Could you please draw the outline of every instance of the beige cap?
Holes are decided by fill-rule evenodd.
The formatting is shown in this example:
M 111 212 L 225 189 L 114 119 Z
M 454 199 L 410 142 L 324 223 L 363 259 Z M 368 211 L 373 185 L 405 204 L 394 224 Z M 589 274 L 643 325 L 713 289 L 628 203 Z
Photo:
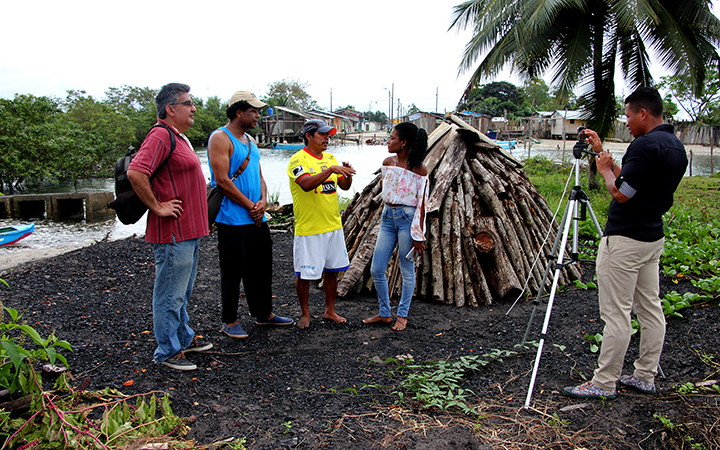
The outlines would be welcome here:
M 248 102 L 252 106 L 256 108 L 262 108 L 268 105 L 267 104 L 259 100 L 256 95 L 251 92 L 247 91 L 236 91 L 231 97 L 228 106 L 231 106 L 236 103 L 244 100 Z

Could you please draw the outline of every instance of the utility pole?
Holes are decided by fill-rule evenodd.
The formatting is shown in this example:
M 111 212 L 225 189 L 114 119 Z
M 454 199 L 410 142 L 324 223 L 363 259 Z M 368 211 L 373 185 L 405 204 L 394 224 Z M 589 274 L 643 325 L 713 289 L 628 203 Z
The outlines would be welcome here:
M 330 112 L 333 112 L 332 103 L 332 88 L 330 88 Z
M 437 115 L 438 107 L 438 87 L 436 87 L 436 105 L 435 112 Z
M 391 94 L 391 90 L 385 87 L 382 88 L 388 91 L 388 113 L 387 117 L 388 123 L 388 129 L 389 131 L 392 126 L 391 118 L 392 114 L 392 105 Z
M 393 124 L 394 125 L 393 115 L 394 103 L 394 83 L 392 83 L 392 91 L 391 110 L 391 115 L 390 117 L 391 121 L 391 128 Z

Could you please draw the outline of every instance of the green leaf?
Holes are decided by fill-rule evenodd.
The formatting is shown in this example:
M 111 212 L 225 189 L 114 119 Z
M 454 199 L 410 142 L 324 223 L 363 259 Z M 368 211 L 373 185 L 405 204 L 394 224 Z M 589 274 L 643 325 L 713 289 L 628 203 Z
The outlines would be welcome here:
M 16 370 L 19 370 L 22 363 L 25 357 L 24 354 L 24 350 L 12 341 L 2 340 L 2 347 L 6 354 L 10 359 L 12 363 Z
M 28 325 L 19 325 L 19 328 L 24 331 L 27 335 L 31 337 L 35 343 L 43 347 L 47 347 L 47 341 L 41 337 L 35 329 Z

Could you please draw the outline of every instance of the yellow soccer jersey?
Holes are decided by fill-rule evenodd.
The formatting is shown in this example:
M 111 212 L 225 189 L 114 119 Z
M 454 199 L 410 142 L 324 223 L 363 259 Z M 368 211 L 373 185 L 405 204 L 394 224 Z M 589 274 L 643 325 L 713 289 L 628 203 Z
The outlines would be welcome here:
M 338 164 L 334 156 L 325 152 L 320 159 L 311 153 L 304 147 L 292 156 L 287 169 L 293 201 L 293 210 L 295 218 L 295 235 L 302 236 L 319 234 L 337 230 L 342 228 L 337 193 L 337 181 L 343 177 L 333 173 L 319 186 L 308 192 L 304 191 L 296 181 L 302 177 L 315 175 L 332 166 Z

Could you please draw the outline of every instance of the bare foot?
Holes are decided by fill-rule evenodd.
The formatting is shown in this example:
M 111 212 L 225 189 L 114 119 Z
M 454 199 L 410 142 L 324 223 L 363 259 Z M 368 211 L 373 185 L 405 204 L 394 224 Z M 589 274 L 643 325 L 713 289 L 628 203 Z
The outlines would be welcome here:
M 395 323 L 391 329 L 395 331 L 403 331 L 407 326 L 407 318 L 401 317 L 397 317 L 397 319 Z
M 371 324 L 381 322 L 379 323 L 389 324 L 393 321 L 391 317 L 384 317 L 377 315 L 376 316 L 369 318 L 364 319 L 362 322 L 365 324 Z
M 323 319 L 332 320 L 337 323 L 343 323 L 347 322 L 347 319 L 338 315 L 333 311 L 334 312 L 327 312 L 323 315 Z
M 301 329 L 309 329 L 310 323 L 310 317 L 304 317 L 304 316 L 299 319 L 297 323 L 297 327 Z

